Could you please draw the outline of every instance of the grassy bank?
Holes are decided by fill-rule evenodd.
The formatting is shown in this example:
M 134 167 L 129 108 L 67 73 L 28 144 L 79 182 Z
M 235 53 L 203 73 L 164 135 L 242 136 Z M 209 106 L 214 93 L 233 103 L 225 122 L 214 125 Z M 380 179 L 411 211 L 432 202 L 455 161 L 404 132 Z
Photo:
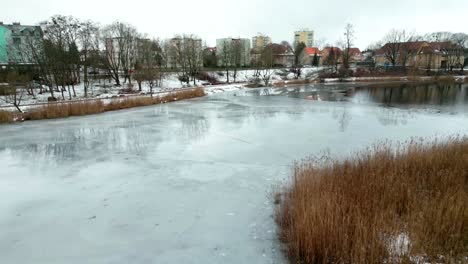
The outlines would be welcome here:
M 292 263 L 416 263 L 424 261 L 432 263 L 464 263 L 468 256 L 468 139 L 456 138 L 444 143 L 436 142 L 429 145 L 414 141 L 392 149 L 387 144 L 372 148 L 344 161 L 325 159 L 311 159 L 296 164 L 291 185 L 280 191 L 276 200 L 278 204 L 276 218 L 279 228 L 280 239 L 285 243 L 285 249 Z
M 26 113 L 18 114 L 5 111 L 0 111 L 0 123 L 6 123 L 13 122 L 15 118 L 26 120 L 40 120 L 47 119 L 64 118 L 74 116 L 79 116 L 95 114 L 112 111 L 136 107 L 146 106 L 170 102 L 204 96 L 205 92 L 201 87 L 196 89 L 173 92 L 164 96 L 153 96 L 155 97 L 143 96 L 127 97 L 114 99 L 110 102 L 106 104 L 101 100 L 94 100 L 63 103 L 52 103 L 43 105 L 33 109 Z

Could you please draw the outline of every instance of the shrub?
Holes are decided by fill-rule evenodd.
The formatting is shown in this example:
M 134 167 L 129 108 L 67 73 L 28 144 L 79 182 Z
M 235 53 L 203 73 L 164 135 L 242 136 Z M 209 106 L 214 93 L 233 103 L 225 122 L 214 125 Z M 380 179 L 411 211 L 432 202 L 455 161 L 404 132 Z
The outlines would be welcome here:
M 181 75 L 183 76 L 179 76 L 178 79 L 180 82 L 184 82 L 188 83 L 190 80 L 189 76 L 185 75 Z
M 342 66 L 342 67 L 339 68 L 338 73 L 338 74 L 340 78 L 347 78 L 353 76 L 353 71 Z
M 206 81 L 210 83 L 211 84 L 215 84 L 219 83 L 218 79 L 214 76 L 206 72 L 199 72 L 201 73 L 197 74 L 196 78 L 202 81 Z
M 427 145 L 420 141 L 413 141 L 406 145 L 397 146 L 381 145 L 342 161 L 327 158 L 306 160 L 295 165 L 291 186 L 287 186 L 280 192 L 281 196 L 276 216 L 280 238 L 286 244 L 287 254 L 294 263 L 409 263 L 413 261 L 444 263 L 463 263 L 468 256 L 468 139 L 455 138 L 443 143 L 437 142 Z
M 353 75 L 353 77 L 367 77 L 371 75 L 369 69 L 364 68 L 360 67 L 356 69 Z

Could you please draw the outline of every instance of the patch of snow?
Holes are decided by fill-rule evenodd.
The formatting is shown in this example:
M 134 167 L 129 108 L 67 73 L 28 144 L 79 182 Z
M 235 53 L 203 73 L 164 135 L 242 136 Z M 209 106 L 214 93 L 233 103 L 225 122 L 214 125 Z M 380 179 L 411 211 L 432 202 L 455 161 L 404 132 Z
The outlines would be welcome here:
M 390 252 L 392 256 L 402 256 L 408 254 L 410 250 L 411 244 L 409 236 L 405 233 L 402 233 L 398 235 L 391 238 L 390 237 L 389 248 L 389 252 Z

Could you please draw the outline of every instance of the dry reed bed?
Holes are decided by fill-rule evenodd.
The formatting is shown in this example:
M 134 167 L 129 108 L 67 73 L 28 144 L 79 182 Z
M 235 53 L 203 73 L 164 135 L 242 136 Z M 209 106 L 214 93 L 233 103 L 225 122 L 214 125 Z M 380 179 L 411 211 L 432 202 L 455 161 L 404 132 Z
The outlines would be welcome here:
M 146 96 L 140 96 L 120 98 L 112 100 L 110 103 L 106 104 L 100 100 L 81 101 L 77 102 L 63 103 L 52 103 L 41 106 L 29 112 L 18 115 L 18 118 L 26 120 L 36 120 L 62 118 L 95 114 L 112 111 L 136 107 L 146 106 L 170 102 L 204 96 L 206 92 L 201 88 L 196 89 L 173 92 L 167 95 L 161 97 L 157 96 L 152 97 Z M 6 111 L 0 111 L 0 123 L 6 123 L 13 122 L 15 117 L 13 113 Z
M 293 263 L 425 263 L 465 263 L 468 259 L 468 138 L 452 138 L 445 142 L 434 142 L 427 144 L 421 141 L 413 141 L 393 147 L 386 144 L 382 144 L 368 149 L 351 158 L 341 161 L 326 158 L 305 160 L 295 165 L 292 182 L 278 193 L 276 219 L 279 226 L 279 234 L 288 256 Z
M 8 111 L 4 111 L 0 110 L 0 124 L 3 123 L 9 123 L 14 121 L 14 117 L 13 113 L 12 113 Z

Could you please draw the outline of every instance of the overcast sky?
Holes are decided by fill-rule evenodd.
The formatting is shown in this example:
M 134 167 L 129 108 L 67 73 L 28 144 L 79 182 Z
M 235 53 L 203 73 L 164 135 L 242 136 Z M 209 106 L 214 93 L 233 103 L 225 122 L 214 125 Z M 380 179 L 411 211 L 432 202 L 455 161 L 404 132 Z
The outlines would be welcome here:
M 362 49 L 381 38 L 392 28 L 413 30 L 421 34 L 438 31 L 468 32 L 468 0 L 307 0 L 140 0 L 39 0 L 15 0 L 2 3 L 0 11 L 0 21 L 7 23 L 18 21 L 24 24 L 35 24 L 55 14 L 72 15 L 81 19 L 90 19 L 104 25 L 117 20 L 130 23 L 137 27 L 139 31 L 153 37 L 168 38 L 177 33 L 194 33 L 206 41 L 208 45 L 214 45 L 216 38 L 227 37 L 246 37 L 250 38 L 259 32 L 269 35 L 275 43 L 284 40 L 292 42 L 294 31 L 303 28 L 309 28 L 315 31 L 316 39 L 322 39 L 327 43 L 334 44 L 342 37 L 345 24 L 350 23 L 354 25 L 356 33 L 355 45 Z

